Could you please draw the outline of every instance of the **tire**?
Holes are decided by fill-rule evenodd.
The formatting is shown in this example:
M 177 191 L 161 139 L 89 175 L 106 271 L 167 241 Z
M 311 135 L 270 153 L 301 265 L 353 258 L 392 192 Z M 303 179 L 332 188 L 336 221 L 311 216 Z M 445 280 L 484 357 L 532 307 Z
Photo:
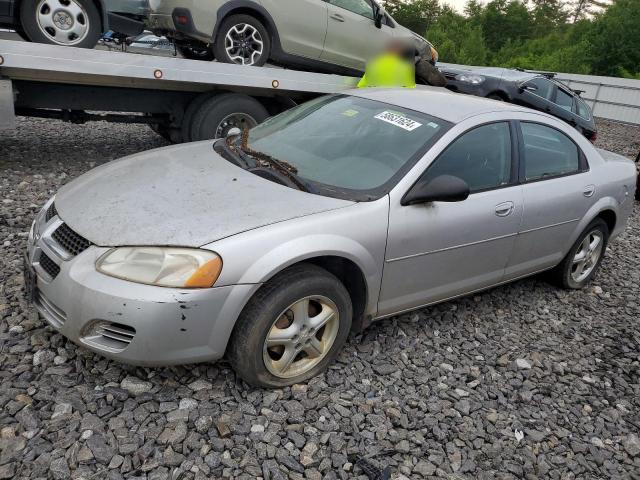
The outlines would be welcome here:
M 261 123 L 269 117 L 269 113 L 263 105 L 253 98 L 242 94 L 227 93 L 213 96 L 204 101 L 193 115 L 189 123 L 190 141 L 199 141 L 220 138 L 224 138 L 229 130 L 234 127 L 243 128 L 251 128 Z
M 236 324 L 227 352 L 228 359 L 238 375 L 249 384 L 262 387 L 278 388 L 305 381 L 321 373 L 334 361 L 347 339 L 351 328 L 352 318 L 352 303 L 346 288 L 335 276 L 318 266 L 302 263 L 289 268 L 278 274 L 264 285 L 254 296 L 245 307 Z M 271 349 L 266 348 L 266 338 L 277 325 L 281 329 L 290 328 L 277 322 L 289 322 L 288 318 L 297 318 L 289 307 L 293 305 L 302 305 L 302 312 L 306 306 L 299 301 L 310 298 L 308 314 L 317 305 L 315 298 L 323 302 L 321 313 L 327 308 L 326 316 L 333 312 L 338 314 L 337 318 L 333 316 L 321 329 L 315 332 L 308 330 L 304 334 L 300 329 L 298 338 L 292 339 L 289 347 L 276 346 Z M 328 342 L 322 355 L 314 358 L 308 357 L 304 345 L 310 345 L 310 337 L 318 339 Z M 296 356 L 290 366 L 281 374 L 273 374 L 278 367 L 278 354 L 285 355 L 286 348 L 290 348 Z M 314 317 L 305 316 L 307 322 L 312 322 Z M 274 349 L 282 348 L 281 353 Z M 312 352 L 321 352 L 312 348 Z M 307 328 L 314 323 L 307 323 Z
M 49 44 L 53 44 L 83 48 L 94 48 L 102 34 L 102 21 L 100 12 L 92 0 L 22 0 L 20 10 L 21 27 L 25 34 L 32 42 Z M 59 12 L 54 23 L 52 14 Z M 61 24 L 70 25 L 69 28 L 61 28 Z M 52 9 L 57 5 L 57 10 Z
M 505 99 L 500 95 L 496 93 L 492 93 L 488 95 L 487 96 L 486 98 L 502 102 L 505 102 Z
M 550 277 L 553 283 L 565 289 L 580 289 L 587 285 L 595 276 L 604 257 L 610 233 L 607 225 L 602 219 L 597 218 L 583 231 L 576 241 L 563 261 L 550 272 Z M 587 265 L 591 265 L 589 273 L 585 272 L 584 278 L 578 278 L 574 275 L 575 261 L 576 257 L 581 250 L 584 250 L 586 239 L 593 235 L 600 235 L 600 243 L 597 256 L 592 262 L 587 262 Z
M 176 44 L 176 49 L 184 58 L 193 60 L 210 61 L 214 61 L 214 55 L 211 49 L 205 45 L 199 46 L 190 45 L 184 44 Z
M 210 94 L 201 94 L 193 99 L 188 105 L 182 120 L 181 131 L 181 135 L 183 142 L 190 142 L 194 141 L 192 134 L 192 129 L 193 117 L 199 110 L 203 103 L 212 98 Z
M 269 59 L 271 52 L 271 38 L 269 33 L 265 26 L 257 19 L 249 15 L 231 15 L 222 22 L 215 40 L 213 49 L 215 57 L 219 62 L 245 65 L 260 66 L 264 65 Z M 243 32 L 253 32 L 252 36 L 245 40 L 259 40 L 262 44 L 259 56 L 257 53 L 257 48 L 260 43 L 248 41 L 244 50 L 244 57 L 240 60 L 241 56 L 236 57 L 232 57 L 226 49 L 229 35 L 243 41 Z

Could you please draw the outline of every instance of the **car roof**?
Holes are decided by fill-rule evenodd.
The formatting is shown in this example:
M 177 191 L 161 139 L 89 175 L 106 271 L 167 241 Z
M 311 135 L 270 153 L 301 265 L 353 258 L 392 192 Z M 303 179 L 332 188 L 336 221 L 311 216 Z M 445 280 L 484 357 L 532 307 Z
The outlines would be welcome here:
M 425 113 L 452 123 L 458 123 L 470 117 L 485 113 L 498 112 L 532 112 L 528 108 L 494 100 L 451 92 L 443 88 L 421 86 L 415 89 L 399 88 L 371 88 L 346 91 L 347 94 L 378 101 Z
M 513 81 L 523 81 L 542 76 L 540 73 L 501 67 L 467 67 L 450 64 L 440 64 L 440 70 L 457 74 L 464 73 L 483 75 Z

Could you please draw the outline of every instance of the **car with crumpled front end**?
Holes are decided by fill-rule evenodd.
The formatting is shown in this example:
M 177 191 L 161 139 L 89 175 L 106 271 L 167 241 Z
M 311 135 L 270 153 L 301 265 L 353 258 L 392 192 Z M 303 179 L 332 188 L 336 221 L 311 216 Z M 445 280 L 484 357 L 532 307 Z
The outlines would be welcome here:
M 580 92 L 575 91 L 555 79 L 555 74 L 496 67 L 467 68 L 458 66 L 444 65 L 439 68 L 447 80 L 446 88 L 456 92 L 520 104 L 556 116 L 574 127 L 593 143 L 597 138 L 597 127 L 591 108 L 580 96 Z
M 580 134 L 557 118 L 525 108 L 430 88 L 409 89 L 363 89 L 315 99 L 275 117 L 241 135 L 234 133 L 226 138 L 152 150 L 102 165 L 64 186 L 40 211 L 29 234 L 24 284 L 45 321 L 70 340 L 99 354 L 127 363 L 151 366 L 210 361 L 226 356 L 240 377 L 257 386 L 278 387 L 304 381 L 322 372 L 336 358 L 351 330 L 361 330 L 373 321 L 549 270 L 554 281 L 563 288 L 581 289 L 594 277 L 603 259 L 607 244 L 622 232 L 632 211 L 636 174 L 632 160 L 597 149 Z

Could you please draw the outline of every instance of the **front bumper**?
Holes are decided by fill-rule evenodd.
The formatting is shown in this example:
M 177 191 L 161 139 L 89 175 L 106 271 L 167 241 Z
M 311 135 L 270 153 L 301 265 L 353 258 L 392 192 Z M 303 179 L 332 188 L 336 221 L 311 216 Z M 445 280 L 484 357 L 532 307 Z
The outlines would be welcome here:
M 235 322 L 246 302 L 260 285 L 238 285 L 195 290 L 158 287 L 133 283 L 110 277 L 95 271 L 95 261 L 109 249 L 92 246 L 70 259 L 62 260 L 56 246 L 51 246 L 50 230 L 61 220 L 56 216 L 47 222 L 40 214 L 28 239 L 28 263 L 34 270 L 36 278 L 33 299 L 35 307 L 51 326 L 75 343 L 110 358 L 127 363 L 144 366 L 172 365 L 216 360 L 222 357 Z M 59 271 L 54 278 L 48 273 L 43 255 L 59 264 Z

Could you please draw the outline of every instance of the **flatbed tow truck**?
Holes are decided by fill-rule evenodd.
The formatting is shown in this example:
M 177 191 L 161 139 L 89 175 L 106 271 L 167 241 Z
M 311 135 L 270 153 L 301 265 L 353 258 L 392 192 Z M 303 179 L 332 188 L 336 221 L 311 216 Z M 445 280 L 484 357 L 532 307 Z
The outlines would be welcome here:
M 255 67 L 113 51 L 91 50 L 0 39 L 0 130 L 15 128 L 15 115 L 58 119 L 78 123 L 97 121 L 147 124 L 166 139 L 175 143 L 224 137 L 231 128 L 251 127 L 299 103 L 323 94 L 336 93 L 355 87 L 356 78 L 269 67 Z

